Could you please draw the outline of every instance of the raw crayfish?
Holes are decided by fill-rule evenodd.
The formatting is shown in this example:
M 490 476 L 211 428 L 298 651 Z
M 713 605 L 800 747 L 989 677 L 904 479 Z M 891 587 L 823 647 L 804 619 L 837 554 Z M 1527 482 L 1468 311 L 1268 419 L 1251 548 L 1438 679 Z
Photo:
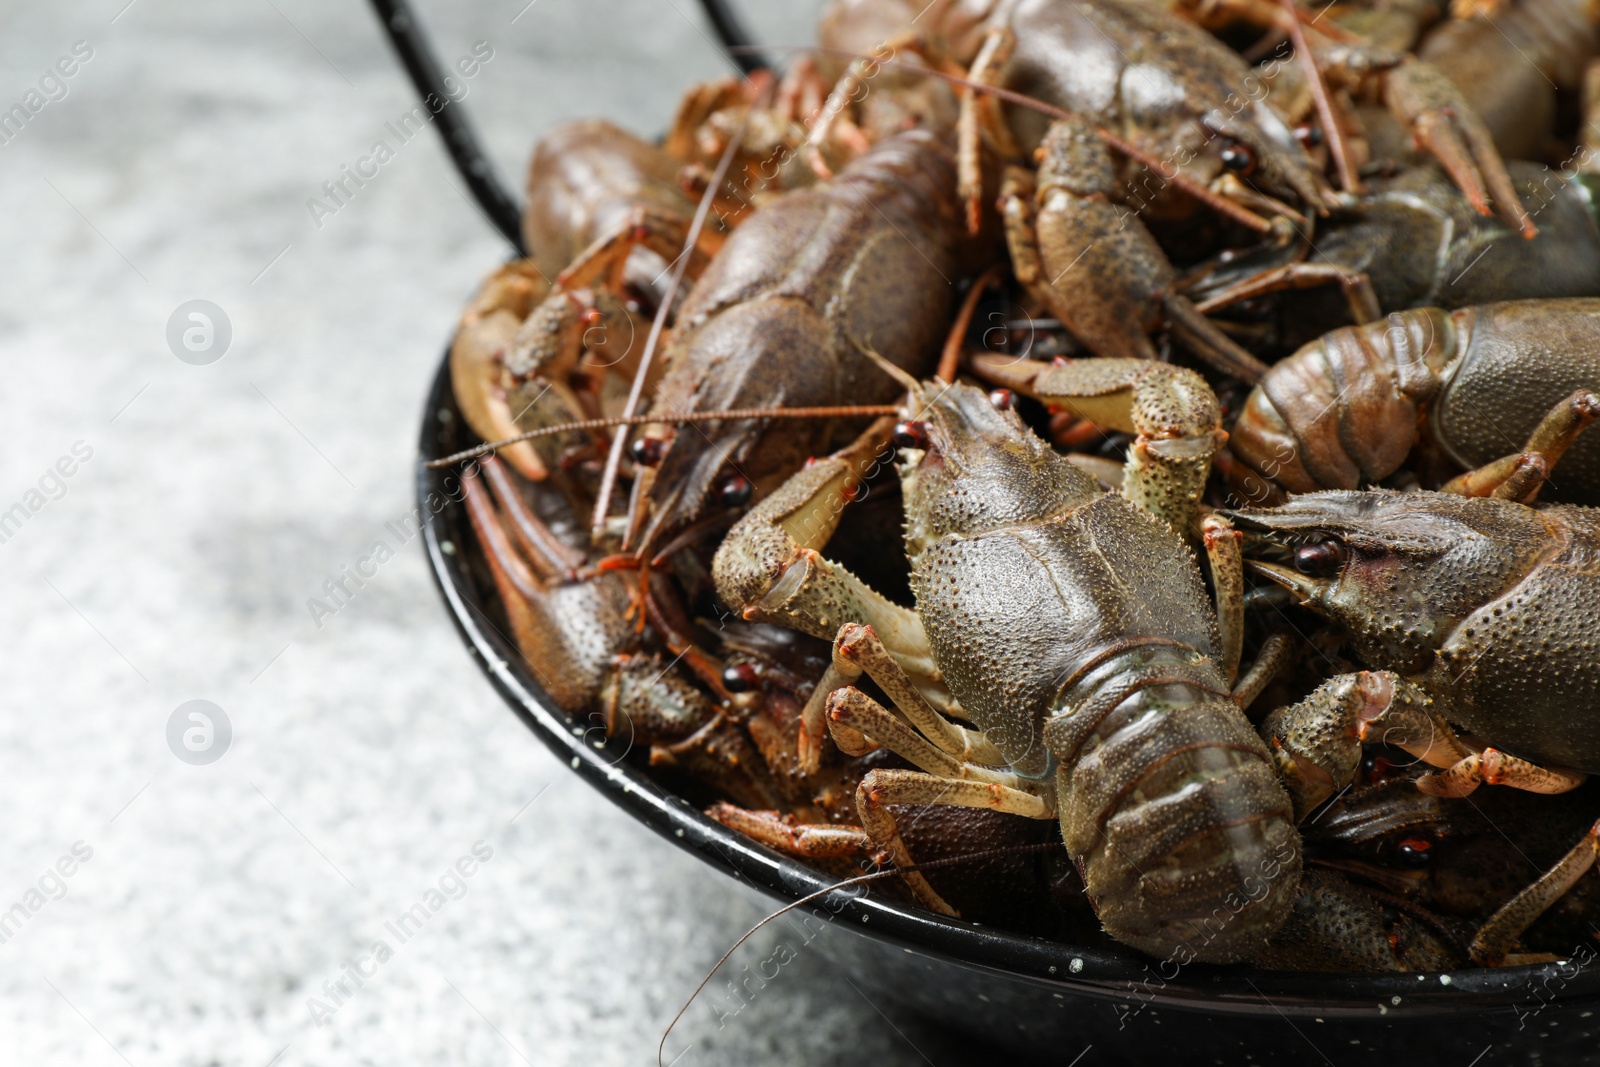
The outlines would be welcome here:
M 1290 808 L 1265 749 L 1232 699 L 1232 668 L 1192 555 L 1170 527 L 1108 493 L 971 386 L 910 383 L 902 474 L 916 613 L 893 605 L 819 554 L 874 442 L 812 465 L 740 521 L 718 551 L 713 568 L 722 598 L 749 618 L 782 622 L 823 638 L 836 634 L 834 668 L 844 681 L 865 672 L 896 702 L 899 718 L 852 687 L 827 696 L 828 728 L 845 752 L 863 751 L 869 738 L 910 760 L 920 771 L 872 771 L 857 789 L 862 824 L 904 866 L 913 862 L 887 805 L 911 803 L 986 808 L 1061 822 L 1064 839 L 1108 933 L 1150 953 L 1222 962 L 1249 958 L 1283 921 L 1294 896 L 1300 853 Z M 951 910 L 920 874 L 904 875 L 921 901 L 939 910 Z M 977 731 L 952 722 L 935 708 L 954 700 Z
M 1277 509 L 1229 512 L 1247 534 L 1253 569 L 1287 588 L 1297 601 L 1330 618 L 1353 638 L 1362 661 L 1378 670 L 1333 678 L 1304 701 L 1273 713 L 1262 726 L 1301 815 L 1351 783 L 1363 742 L 1383 741 L 1438 769 L 1418 780 L 1418 789 L 1441 796 L 1464 796 L 1485 782 L 1541 793 L 1568 792 L 1600 768 L 1600 658 L 1600 614 L 1593 609 L 1600 586 L 1600 512 L 1577 506 L 1532 507 L 1508 500 L 1439 493 L 1373 491 L 1306 494 Z M 1475 962 L 1499 962 L 1526 925 L 1566 892 L 1595 862 L 1597 823 L 1570 854 L 1486 923 L 1471 945 Z M 1470 738 L 1458 735 L 1452 723 L 1471 730 Z
M 1462 941 L 1429 915 L 1444 898 L 1418 894 L 1386 955 L 1385 880 L 1368 867 L 1302 869 L 1301 819 L 1353 780 L 1362 741 L 1387 740 L 1438 766 L 1403 783 L 1409 797 L 1464 793 L 1481 780 L 1555 791 L 1600 768 L 1600 753 L 1558 684 L 1503 715 L 1533 672 L 1597 682 L 1584 625 L 1537 632 L 1562 647 L 1532 659 L 1489 618 L 1505 596 L 1541 595 L 1572 616 L 1600 533 L 1584 509 L 1527 507 L 1544 483 L 1581 495 L 1591 477 L 1582 427 L 1599 412 L 1597 301 L 1482 304 L 1587 279 L 1566 268 L 1600 259 L 1581 179 L 1559 184 L 1537 240 L 1469 111 L 1426 65 L 1318 38 L 1313 51 L 1342 93 L 1371 82 L 1445 161 L 1465 196 L 1420 167 L 1360 198 L 1341 156 L 1339 195 L 1273 102 L 1228 103 L 1253 74 L 1246 60 L 1181 16 L 1135 0 L 934 2 L 919 39 L 893 34 L 905 5 L 869 0 L 830 7 L 827 43 L 859 54 L 865 26 L 923 64 L 863 91 L 871 65 L 852 66 L 822 105 L 821 65 L 797 64 L 768 112 L 761 84 L 713 86 L 687 99 L 665 153 L 597 125 L 573 139 L 571 166 L 545 166 L 531 216 L 557 219 L 535 246 L 562 274 L 552 289 L 529 262 L 503 268 L 465 316 L 455 359 L 462 410 L 485 438 L 549 426 L 559 433 L 505 454 L 520 473 L 547 481 L 530 494 L 493 462 L 468 481 L 473 524 L 518 643 L 564 708 L 602 709 L 608 731 L 649 741 L 655 767 L 673 767 L 731 800 L 710 809 L 724 824 L 838 870 L 880 849 L 918 900 L 937 910 L 989 915 L 1008 898 L 1004 877 L 971 894 L 914 866 L 963 842 L 1036 841 L 1041 820 L 1055 820 L 1106 933 L 1169 959 L 1406 968 L 1460 959 Z M 1444 484 L 1458 496 L 1370 492 L 1225 513 L 1248 530 L 1256 566 L 1341 623 L 1367 671 L 1280 682 L 1261 734 L 1242 714 L 1292 656 L 1282 634 L 1247 642 L 1241 538 L 1206 505 L 1227 411 L 1204 376 L 1163 361 L 1156 330 L 1247 386 L 1266 369 L 1229 332 L 1273 355 L 1270 335 L 1202 314 L 1283 287 L 1342 281 L 1358 319 L 1391 318 L 1325 336 L 1270 370 L 1232 429 L 1231 477 L 1284 487 Z M 997 274 L 973 283 L 950 334 L 958 287 L 999 258 L 999 221 L 1027 315 L 1049 310 L 1098 358 L 1047 362 L 959 352 L 968 319 Z M 896 445 L 906 558 L 871 575 L 909 566 L 908 609 L 821 554 Z M 1515 959 L 1523 930 L 1585 875 L 1597 846 L 1593 831 L 1520 892 L 1484 898 L 1467 956 L 1483 964 Z M 1119 470 L 1090 464 L 1115 493 L 1043 443 L 1012 410 L 1012 390 L 1106 430 L 1136 435 Z M 712 150 L 765 181 L 764 150 L 785 175 L 686 248 L 693 207 L 678 185 L 702 186 Z M 594 504 L 591 430 L 639 423 L 627 516 Z M 1503 250 L 1465 308 L 1407 308 L 1484 248 Z M 771 622 L 832 643 L 816 685 L 782 658 Z M 560 542 L 527 506 L 553 493 L 590 538 Z M 657 366 L 633 342 L 652 303 L 672 325 Z M 647 272 L 687 254 L 694 287 L 675 303 Z M 874 408 L 838 406 L 891 400 L 906 386 L 899 425 L 883 419 L 838 453 Z M 1203 258 L 1250 229 L 1300 237 Z M 1445 254 L 1419 273 L 1404 252 L 1426 230 Z M 625 375 L 650 414 L 611 423 Z M 806 176 L 791 166 L 802 111 L 814 107 Z M 610 151 L 631 159 L 632 185 L 592 169 Z M 1307 269 L 1311 215 L 1333 211 L 1315 238 L 1332 259 Z M 1371 937 L 1342 957 L 1332 942 L 1347 919 Z M 991 395 L 947 380 L 958 366 L 1002 389 Z M 1141 171 L 1161 175 L 1154 196 L 1128 211 Z M 1015 888 L 1038 899 L 1040 868 L 1019 864 Z M 1548 373 L 1552 323 L 1563 330 L 1562 377 Z M 704 625 L 718 597 L 749 622 Z M 778 423 L 783 407 L 851 417 Z M 1122 48 L 1089 78 L 1073 63 L 1106 50 Z M 920 383 L 948 332 L 942 379 Z M 1480 218 L 1489 190 L 1510 226 Z M 1222 220 L 1195 220 L 1192 201 L 1217 207 Z M 1204 546 L 1212 594 L 1187 539 Z M 1154 101 L 1141 74 L 1170 90 Z M 1268 21 L 1299 28 L 1286 7 Z

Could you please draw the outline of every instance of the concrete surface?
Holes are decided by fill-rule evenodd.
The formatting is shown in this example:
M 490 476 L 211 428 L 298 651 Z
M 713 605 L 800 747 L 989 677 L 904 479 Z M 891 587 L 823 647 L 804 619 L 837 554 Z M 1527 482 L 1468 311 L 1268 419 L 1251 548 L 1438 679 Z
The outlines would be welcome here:
M 315 224 L 306 201 L 368 151 L 414 99 L 365 3 L 303 0 L 89 0 L 73 4 L 4 4 L 0 48 L 0 109 L 39 107 L 0 151 L 5 250 L 0 299 L 5 447 L 0 453 L 0 650 L 0 810 L 0 1062 L 11 1064 L 648 1064 L 667 1021 L 711 963 L 760 913 L 737 890 L 633 823 L 557 764 L 500 703 L 459 646 L 412 541 L 319 628 L 306 604 L 409 511 L 413 443 L 422 395 L 461 303 L 505 249 L 470 204 L 431 132 L 402 146 L 344 208 Z M 691 0 L 432 0 L 421 5 L 446 61 L 486 41 L 494 56 L 468 84 L 467 104 L 503 170 L 518 177 L 535 136 L 561 119 L 602 114 L 647 132 L 663 128 L 684 85 L 724 71 Z M 813 954 L 802 954 L 747 1010 L 720 1021 L 697 1005 L 667 1047 L 678 1063 L 961 1063 L 970 1054 L 903 1020 L 892 1024 Z M 232 325 L 227 353 L 207 366 L 180 361 L 167 344 L 168 316 L 192 298 L 214 302 Z M 174 709 L 195 698 L 220 706 L 233 730 L 225 755 L 207 766 L 179 761 L 167 741 Z M 767 41 L 808 41 L 815 1 L 765 0 L 751 18 Z M 388 927 L 433 890 L 450 896 L 403 942 Z M 72 77 L 45 77 L 59 58 Z

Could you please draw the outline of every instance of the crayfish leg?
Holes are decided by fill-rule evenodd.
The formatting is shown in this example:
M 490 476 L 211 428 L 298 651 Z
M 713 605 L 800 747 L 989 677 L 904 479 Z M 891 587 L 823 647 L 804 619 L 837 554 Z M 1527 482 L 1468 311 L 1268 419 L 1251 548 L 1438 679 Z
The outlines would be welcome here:
M 873 841 L 883 847 L 920 903 L 937 913 L 954 916 L 958 913 L 914 867 L 916 863 L 888 806 L 897 804 L 940 805 L 997 811 L 1037 819 L 1055 819 L 1054 804 L 1042 796 L 999 783 L 949 777 L 912 770 L 879 769 L 869 772 L 857 789 L 858 814 Z M 879 707 L 885 717 L 893 718 Z
M 1600 852 L 1600 823 L 1595 823 L 1576 846 L 1536 881 L 1516 895 L 1484 923 L 1472 941 L 1469 951 L 1474 962 L 1484 966 L 1515 962 L 1533 962 L 1524 958 L 1511 957 L 1510 951 L 1517 939 L 1534 921 L 1563 896 L 1593 867 Z
M 740 804 L 758 808 L 775 807 L 783 802 L 783 796 L 769 769 L 741 725 L 716 712 L 710 720 L 689 736 L 679 741 L 653 743 L 650 750 L 651 767 L 672 769 L 703 785 L 707 785 Z M 658 680 L 674 677 L 676 686 L 689 687 L 670 671 L 657 667 Z
M 1214 293 L 1195 305 L 1195 311 L 1206 314 L 1237 302 L 1276 292 L 1309 288 L 1330 284 L 1339 284 L 1344 291 L 1355 324 L 1360 325 L 1376 321 L 1382 317 L 1382 310 L 1370 279 L 1365 272 L 1355 271 L 1330 263 L 1313 263 L 1301 261 L 1270 268 L 1239 280 Z
M 1406 57 L 1384 74 L 1384 100 L 1394 117 L 1409 128 L 1419 147 L 1435 157 L 1478 211 L 1486 215 L 1495 213 L 1530 240 L 1538 231 L 1517 194 L 1490 131 L 1457 86 L 1435 66 L 1423 60 Z M 1372 57 L 1362 55 L 1360 49 L 1350 49 L 1344 53 L 1359 64 L 1375 65 Z
M 1417 783 L 1418 789 L 1426 794 L 1443 797 L 1459 797 L 1469 795 L 1481 783 L 1506 786 L 1540 794 L 1557 794 L 1574 790 L 1587 779 L 1584 773 L 1563 768 L 1548 768 L 1492 748 L 1485 748 L 1482 752 L 1470 754 L 1440 771 L 1420 778 Z
M 728 78 L 692 86 L 680 100 L 678 110 L 663 142 L 664 151 L 676 160 L 687 163 L 700 159 L 700 135 L 715 114 L 728 109 L 749 106 L 771 78 L 770 72 L 758 71 L 752 79 Z
M 1252 385 L 1257 383 L 1266 375 L 1268 367 L 1197 310 L 1187 297 L 1175 292 L 1167 292 L 1161 296 L 1161 307 L 1174 337 L 1199 358 L 1218 371 Z
M 598 392 L 598 384 L 611 372 L 618 371 L 631 376 L 637 369 L 648 328 L 613 288 L 602 287 L 558 288 L 530 314 L 517 330 L 504 356 L 507 368 L 519 383 L 541 378 L 562 394 L 573 418 L 591 417 L 573 396 L 575 386 Z M 653 388 L 661 372 L 656 369 L 646 386 Z
M 750 810 L 725 802 L 718 802 L 705 812 L 710 818 L 774 850 L 810 859 L 867 856 L 874 848 L 871 836 L 861 828 L 844 825 L 801 822 L 792 815 L 776 811 Z
M 1558 403 L 1542 420 L 1521 450 L 1456 477 L 1442 487 L 1442 491 L 1468 496 L 1491 496 L 1531 505 L 1553 468 L 1576 438 L 1600 413 L 1600 394 L 1581 388 Z
M 1241 544 L 1243 536 L 1220 516 L 1210 515 L 1201 521 L 1201 533 L 1212 576 L 1221 652 L 1221 663 L 1230 685 L 1237 680 L 1243 645 L 1244 625 L 1244 576 Z
M 882 62 L 898 61 L 902 52 L 914 56 L 931 69 L 955 75 L 964 73 L 959 65 L 914 30 L 907 30 L 890 35 L 873 46 L 871 56 L 855 59 L 833 87 L 815 120 L 803 145 L 803 156 L 817 178 L 825 180 L 834 177 L 835 167 L 829 162 L 827 149 L 836 146 L 844 149 L 850 158 L 860 155 L 870 148 L 873 140 L 864 126 L 874 125 L 859 107 L 852 109 L 852 104 L 865 99 L 869 89 L 868 83 L 880 75 Z M 941 120 L 935 115 L 923 116 L 927 125 L 940 126 Z M 912 119 L 910 114 L 901 117 Z
M 1255 660 L 1247 671 L 1236 680 L 1231 696 L 1242 711 L 1247 711 L 1268 685 L 1290 661 L 1293 648 L 1292 640 L 1284 633 L 1273 633 L 1265 639 Z
M 1049 306 L 1050 300 L 1039 283 L 1043 275 L 1036 226 L 1036 185 L 1033 171 L 1015 165 L 1006 167 L 1002 177 L 1000 204 L 1004 232 L 1015 278 L 1039 303 Z
M 1214 459 L 1226 439 L 1216 395 L 1197 373 L 1174 365 L 1138 359 L 1108 358 L 1030 362 L 999 354 L 975 354 L 968 363 L 977 377 L 1038 399 L 1048 407 L 1070 411 L 1100 427 L 1139 435 L 1129 451 L 1121 494 L 1140 511 L 1162 519 L 1178 531 L 1188 533 Z
M 924 699 L 869 626 L 845 624 L 835 644 L 835 661 L 850 661 L 857 676 L 865 671 L 889 696 L 899 716 L 852 686 L 835 690 L 827 698 L 827 725 L 842 750 L 849 752 L 882 745 L 920 770 L 876 769 L 865 775 L 857 789 L 857 811 L 865 830 L 901 870 L 905 882 L 921 903 L 938 913 L 954 915 L 955 911 L 914 867 L 915 861 L 888 806 L 898 804 L 939 805 L 990 810 L 1035 819 L 1054 819 L 1057 813 L 1049 785 L 1028 781 L 1006 769 L 1003 757 L 984 735 L 953 724 L 937 713 Z
M 882 689 L 903 719 L 943 752 L 955 758 L 992 766 L 1004 764 L 1004 757 L 984 735 L 949 721 L 941 712 L 950 710 L 948 695 L 940 691 L 940 707 L 936 708 L 870 626 L 851 622 L 841 627 L 834 645 L 833 660 L 835 667 L 842 667 L 852 683 L 864 672 Z
M 646 569 L 641 578 L 642 605 L 644 618 L 654 625 L 669 649 L 697 677 L 722 700 L 730 700 L 733 696 L 723 682 L 724 663 L 698 645 L 693 632 L 693 626 L 674 584 L 658 571 Z
M 996 96 L 967 87 L 961 90 L 957 130 L 958 150 L 958 193 L 965 206 L 966 224 L 969 235 L 980 232 L 982 218 L 983 174 L 981 155 L 983 135 L 987 135 L 1003 159 L 1015 159 L 1021 154 Z M 1015 48 L 1015 35 L 1007 25 L 995 25 L 989 30 L 979 51 L 966 75 L 967 80 L 982 86 L 998 86 L 1004 68 Z
M 568 290 L 603 284 L 615 290 L 621 287 L 627 262 L 635 248 L 646 248 L 668 263 L 673 262 L 681 253 L 690 228 L 690 219 L 675 214 L 638 205 L 632 209 L 624 223 L 614 231 L 598 238 L 579 254 L 561 273 L 554 284 L 557 290 Z M 696 277 L 721 247 L 725 235 L 717 226 L 703 227 L 698 243 L 691 253 L 690 276 Z

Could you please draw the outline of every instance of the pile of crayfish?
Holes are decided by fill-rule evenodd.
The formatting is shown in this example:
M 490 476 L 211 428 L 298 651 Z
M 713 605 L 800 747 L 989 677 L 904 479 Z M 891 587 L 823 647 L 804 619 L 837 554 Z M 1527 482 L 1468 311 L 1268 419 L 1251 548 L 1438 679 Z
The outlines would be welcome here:
M 440 462 L 461 468 L 475 570 L 548 698 L 729 828 L 840 877 L 881 868 L 892 891 L 929 910 L 1079 943 L 1105 938 L 1159 958 L 1330 971 L 1428 971 L 1592 955 L 1600 891 L 1600 791 L 1584 784 L 1600 763 L 1600 431 L 1582 433 L 1600 410 L 1600 28 L 1578 0 L 1356 0 L 1313 10 L 1274 0 L 832 0 L 813 48 L 773 73 L 692 88 L 660 143 L 597 120 L 561 126 L 536 145 L 528 176 L 524 257 L 493 272 L 464 313 L 450 356 L 455 402 L 483 446 Z

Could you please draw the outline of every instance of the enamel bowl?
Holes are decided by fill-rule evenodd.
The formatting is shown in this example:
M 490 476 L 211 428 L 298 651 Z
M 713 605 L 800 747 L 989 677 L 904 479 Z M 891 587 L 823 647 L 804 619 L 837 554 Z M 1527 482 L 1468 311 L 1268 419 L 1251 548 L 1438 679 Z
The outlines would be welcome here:
M 1600 974 L 1593 955 L 1564 964 L 1418 975 L 1325 974 L 1260 971 L 1237 967 L 1163 965 L 1133 952 L 1047 941 L 938 915 L 859 889 L 836 891 L 805 907 L 828 925 L 815 943 L 861 984 L 913 1011 L 992 1046 L 1067 1062 L 1092 1044 L 1094 1063 L 1136 1063 L 1377 1064 L 1396 1051 L 1426 1052 L 1432 1063 L 1587 1062 L 1600 1040 Z M 519 719 L 573 771 L 636 819 L 707 864 L 709 877 L 733 877 L 768 900 L 787 903 L 825 888 L 833 881 L 708 819 L 691 803 L 662 789 L 630 755 L 593 743 L 592 725 L 569 717 L 543 692 L 507 636 L 495 593 L 460 503 L 450 502 L 435 515 L 428 502 L 450 497 L 444 482 L 451 471 L 426 469 L 424 462 L 479 443 L 459 417 L 442 361 L 423 412 L 416 486 L 421 512 L 432 516 L 425 530 L 425 550 L 439 591 L 468 651 Z

